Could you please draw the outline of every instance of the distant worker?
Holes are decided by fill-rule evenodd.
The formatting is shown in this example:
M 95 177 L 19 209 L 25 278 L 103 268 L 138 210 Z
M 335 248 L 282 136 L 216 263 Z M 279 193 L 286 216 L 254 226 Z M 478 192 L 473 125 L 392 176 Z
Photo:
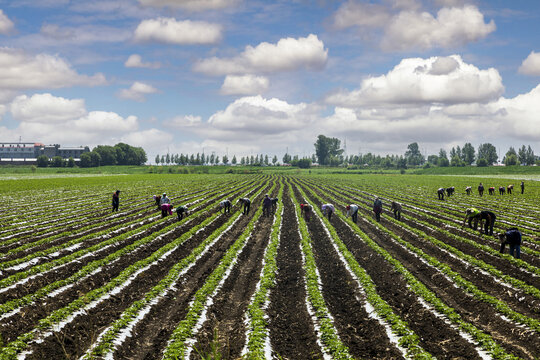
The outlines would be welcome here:
M 468 224 L 471 229 L 477 230 L 479 221 L 480 223 L 480 232 L 484 227 L 484 234 L 489 235 L 493 235 L 493 229 L 496 218 L 496 216 L 493 212 L 489 211 L 480 211 L 474 208 L 470 208 L 466 210 L 466 214 L 464 219 L 463 226 L 464 226 L 468 219 Z M 474 228 L 472 223 L 474 220 Z
M 321 207 L 322 212 L 323 210 L 323 216 L 327 216 L 328 218 L 328 220 L 330 220 L 332 215 L 335 211 L 334 205 L 332 204 L 323 204 Z
M 480 183 L 478 187 L 479 196 L 482 196 L 484 191 L 484 187 L 482 183 Z
M 376 197 L 374 201 L 373 207 L 373 211 L 375 215 L 377 223 L 378 222 L 380 222 L 380 220 L 381 214 L 383 210 L 383 206 L 382 202 L 379 197 Z
M 271 198 L 272 207 L 272 211 L 275 212 L 277 207 L 278 199 L 279 198 Z
M 489 195 L 494 195 L 495 191 L 495 187 L 489 187 L 488 190 Z
M 161 207 L 161 196 L 159 195 L 154 195 L 153 198 L 155 202 L 158 209 L 158 211 Z
M 306 221 L 309 221 L 311 212 L 311 205 L 307 204 L 300 204 L 301 210 L 301 216 L 303 216 Z
M 520 185 L 521 190 L 521 194 L 524 194 L 524 190 L 525 184 L 524 186 L 524 181 L 522 181 Z
M 352 221 L 357 224 L 357 220 L 359 208 L 358 205 L 354 204 L 351 204 L 346 207 L 347 211 L 346 216 L 351 216 Z
M 219 205 L 220 209 L 220 213 L 222 209 L 225 213 L 230 213 L 231 206 L 232 204 L 230 200 L 226 199 L 226 200 L 221 201 Z
M 189 215 L 189 211 L 188 206 L 178 206 L 177 208 L 176 206 L 176 211 L 178 219 L 178 220 L 182 220 L 184 215 L 187 216 Z
M 520 259 L 520 247 L 522 239 L 522 236 L 520 232 L 517 228 L 510 228 L 504 233 L 499 234 L 499 238 L 501 242 L 500 253 L 504 253 L 505 244 L 509 244 L 509 254 L 515 258 Z
M 161 208 L 162 218 L 166 217 L 168 215 L 172 215 L 173 206 L 169 203 L 165 203 L 161 205 Z
M 266 194 L 263 200 L 263 216 L 270 216 L 272 207 L 272 201 L 268 194 Z
M 507 192 L 509 195 L 512 194 L 513 189 L 514 185 L 512 184 L 511 184 L 507 186 Z
M 112 211 L 118 211 L 119 205 L 119 198 L 120 190 L 115 190 L 117 191 L 113 193 L 112 198 Z
M 447 195 L 449 198 L 452 194 L 453 196 L 454 190 L 455 192 L 455 187 L 453 186 L 451 187 L 450 187 L 446 189 Z
M 472 187 L 471 186 L 467 186 L 465 189 L 467 195 L 470 195 L 472 190 Z
M 444 200 L 445 193 L 445 189 L 443 188 L 439 188 L 437 191 L 439 201 L 440 200 Z
M 240 202 L 242 206 L 243 204 L 243 214 L 246 215 L 249 213 L 250 207 L 251 202 L 249 198 L 240 198 L 239 200 L 239 204 Z
M 499 190 L 500 195 L 504 195 L 506 192 L 506 187 L 502 186 L 501 187 L 500 185 Z
M 400 220 L 401 218 L 402 205 L 400 203 L 393 201 L 392 200 L 391 206 L 391 210 L 394 214 L 395 219 Z
M 163 193 L 163 194 L 160 201 L 160 205 L 166 204 L 170 204 L 171 202 L 169 198 L 168 198 L 166 193 Z

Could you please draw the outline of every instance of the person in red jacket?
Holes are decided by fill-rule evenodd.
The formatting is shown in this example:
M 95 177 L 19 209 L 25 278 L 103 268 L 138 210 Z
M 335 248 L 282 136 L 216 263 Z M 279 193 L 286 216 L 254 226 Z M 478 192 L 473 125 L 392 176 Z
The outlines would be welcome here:
M 304 204 L 300 204 L 301 210 L 301 216 L 303 216 L 306 221 L 309 221 L 311 212 L 311 205 L 307 204 L 308 203 Z

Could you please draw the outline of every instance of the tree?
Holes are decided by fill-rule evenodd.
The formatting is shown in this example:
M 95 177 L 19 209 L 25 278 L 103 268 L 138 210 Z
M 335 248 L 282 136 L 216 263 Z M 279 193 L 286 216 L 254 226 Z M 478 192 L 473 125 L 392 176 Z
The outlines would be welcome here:
M 429 155 L 427 159 L 428 163 L 430 163 L 436 165 L 438 164 L 438 156 L 436 155 Z
M 287 152 L 283 157 L 282 159 L 284 164 L 289 164 L 291 162 L 292 158 Z
M 67 166 L 71 168 L 73 168 L 75 165 L 75 161 L 73 157 L 69 157 L 68 161 L 67 162 Z
M 410 144 L 407 147 L 407 151 L 405 152 L 405 156 L 404 156 L 406 160 L 408 165 L 412 165 L 415 166 L 420 165 L 425 161 L 423 156 L 419 150 L 419 148 L 418 143 L 415 142 Z
M 156 155 L 155 162 L 158 166 L 160 162 L 160 155 L 158 155 L 160 154 Z
M 327 165 L 333 157 L 338 157 L 342 154 L 344 150 L 340 148 L 340 140 L 336 138 L 330 138 L 323 135 L 319 135 L 314 145 L 315 146 L 315 150 L 319 164 L 323 165 Z
M 268 155 L 265 155 L 264 159 L 264 163 L 265 165 L 269 165 L 269 159 Z
M 55 156 L 52 158 L 51 165 L 53 167 L 63 167 L 64 165 L 64 159 L 60 156 Z
M 101 165 L 116 165 L 117 163 L 117 150 L 116 148 L 112 146 L 102 145 L 97 145 L 92 151 L 99 153 L 101 157 Z
M 497 162 L 498 158 L 497 152 L 495 146 L 489 143 L 485 143 L 487 144 L 480 144 L 478 148 L 478 159 L 483 158 L 487 161 L 488 165 L 488 166 L 493 164 Z
M 101 163 L 101 157 L 99 153 L 93 151 L 88 154 L 90 154 L 91 162 L 91 166 L 94 167 L 99 167 Z
M 229 160 L 227 155 L 224 155 L 222 159 L 223 164 L 227 165 Z
M 166 164 L 169 165 L 171 162 L 170 154 L 168 153 L 167 152 L 165 159 Z
M 526 156 L 526 164 L 529 165 L 534 165 L 535 163 L 536 158 L 534 152 L 531 147 L 530 144 L 527 149 Z
M 87 152 L 80 155 L 80 167 L 86 168 L 92 166 L 92 160 L 91 156 L 89 152 Z
M 311 159 L 307 158 L 303 158 L 297 161 L 297 166 L 300 168 L 310 168 L 311 164 Z
M 503 159 L 503 163 L 507 166 L 517 165 L 518 161 L 518 157 L 516 152 L 514 148 L 512 147 L 511 146 L 505 155 L 505 156 Z
M 278 160 L 277 156 L 275 154 L 274 157 L 272 159 L 272 164 L 275 166 Z
M 45 155 L 39 155 L 36 160 L 38 168 L 39 167 L 47 167 L 49 164 L 49 158 Z
M 464 164 L 464 162 L 462 161 L 460 156 L 459 156 L 457 152 L 456 155 L 451 159 L 450 164 L 452 167 L 456 167 L 463 166 Z
M 477 165 L 477 167 L 487 167 L 488 165 L 488 161 L 484 158 L 479 158 L 476 163 Z
M 233 155 L 232 162 L 233 165 L 236 165 L 237 163 L 237 159 L 235 155 Z
M 462 159 L 465 163 L 467 165 L 471 165 L 475 160 L 475 150 L 471 143 L 466 143 L 463 147 L 461 151 L 462 155 Z

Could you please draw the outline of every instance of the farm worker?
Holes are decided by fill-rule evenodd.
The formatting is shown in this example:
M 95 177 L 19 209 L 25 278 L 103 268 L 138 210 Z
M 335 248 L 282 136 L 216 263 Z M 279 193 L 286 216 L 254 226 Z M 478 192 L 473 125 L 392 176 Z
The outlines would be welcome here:
M 393 211 L 395 219 L 400 220 L 401 216 L 402 206 L 400 203 L 393 201 L 392 200 L 391 207 L 391 211 Z
M 271 198 L 272 210 L 273 211 L 275 211 L 277 207 L 278 199 L 279 198 Z
M 226 200 L 221 201 L 219 205 L 220 209 L 220 213 L 222 209 L 226 213 L 230 213 L 231 205 L 232 205 L 230 200 L 226 199 Z
M 310 217 L 311 209 L 311 205 L 307 204 L 300 204 L 301 210 L 301 215 L 303 215 L 306 221 L 309 221 Z
M 357 221 L 358 212 L 359 208 L 358 205 L 354 204 L 351 204 L 346 207 L 347 211 L 346 215 L 348 218 L 349 214 L 351 217 L 353 222 L 356 223 Z
M 161 205 L 162 217 L 163 218 L 167 216 L 168 215 L 172 215 L 173 206 L 169 203 L 165 203 Z
M 500 253 L 504 253 L 505 244 L 509 244 L 509 253 L 515 258 L 520 259 L 520 248 L 522 237 L 520 231 L 516 228 L 510 228 L 504 233 L 500 233 L 499 238 L 501 242 Z
M 249 198 L 240 198 L 239 201 L 243 206 L 243 214 L 246 215 L 249 213 L 250 208 L 250 204 L 251 202 Z
M 270 216 L 270 214 L 272 206 L 272 199 L 268 196 L 270 195 L 266 194 L 263 200 L 263 216 Z
M 447 195 L 449 198 L 452 194 L 453 196 L 454 190 L 455 192 L 455 187 L 453 186 L 451 187 L 450 187 L 446 189 Z
M 378 198 L 380 197 L 376 197 L 374 201 L 373 207 L 373 211 L 375 214 L 375 215 L 377 222 L 380 222 L 380 217 L 383 210 L 383 206 L 382 201 Z
M 176 206 L 176 211 L 178 218 L 178 220 L 182 220 L 182 219 L 185 213 L 186 217 L 189 213 L 188 207 L 186 206 L 178 206 L 177 208 Z
M 112 211 L 118 211 L 119 205 L 119 198 L 120 190 L 115 190 L 117 191 L 113 193 L 112 198 Z
M 463 226 L 468 218 L 469 227 L 476 230 L 478 226 L 478 222 L 480 222 L 480 228 L 484 227 L 484 234 L 493 235 L 493 229 L 496 218 L 496 216 L 493 212 L 489 211 L 479 211 L 474 208 L 467 209 L 466 214 Z M 474 228 L 471 224 L 474 219 Z
M 489 195 L 494 195 L 495 189 L 494 187 L 489 187 L 488 190 Z
M 525 193 L 524 192 L 524 190 L 525 184 L 524 186 L 524 181 L 522 181 L 520 185 L 521 189 L 521 194 Z
M 153 197 L 155 201 L 156 205 L 159 211 L 161 204 L 161 196 L 159 195 L 154 195 Z
M 469 194 L 470 196 L 471 190 L 472 192 L 472 188 L 471 186 L 467 186 L 465 190 L 468 196 Z
M 437 191 L 439 201 L 440 200 L 444 200 L 445 193 L 445 189 L 443 188 L 439 188 Z
M 160 205 L 166 204 L 170 204 L 171 203 L 169 198 L 167 197 L 166 193 L 163 193 L 163 194 L 160 201 Z
M 499 191 L 500 195 L 504 195 L 506 191 L 506 188 L 504 186 L 500 186 L 499 189 Z
M 478 191 L 480 196 L 482 196 L 484 191 L 484 187 L 482 183 L 480 183 L 478 187 Z
M 334 204 L 323 204 L 321 208 L 324 216 L 328 216 L 329 221 L 330 220 L 333 213 L 334 213 L 335 209 L 333 205 Z
M 513 186 L 514 188 L 513 184 L 511 184 L 507 186 L 507 192 L 508 194 L 512 194 Z

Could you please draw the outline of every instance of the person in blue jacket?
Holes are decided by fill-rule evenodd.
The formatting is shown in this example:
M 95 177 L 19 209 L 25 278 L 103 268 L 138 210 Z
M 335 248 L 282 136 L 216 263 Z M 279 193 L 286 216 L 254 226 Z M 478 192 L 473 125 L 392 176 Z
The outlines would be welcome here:
M 504 253 L 505 245 L 509 243 L 509 254 L 515 258 L 520 259 L 520 247 L 522 239 L 522 236 L 520 232 L 517 228 L 508 228 L 505 233 L 500 233 L 499 238 L 501 242 L 500 253 Z

